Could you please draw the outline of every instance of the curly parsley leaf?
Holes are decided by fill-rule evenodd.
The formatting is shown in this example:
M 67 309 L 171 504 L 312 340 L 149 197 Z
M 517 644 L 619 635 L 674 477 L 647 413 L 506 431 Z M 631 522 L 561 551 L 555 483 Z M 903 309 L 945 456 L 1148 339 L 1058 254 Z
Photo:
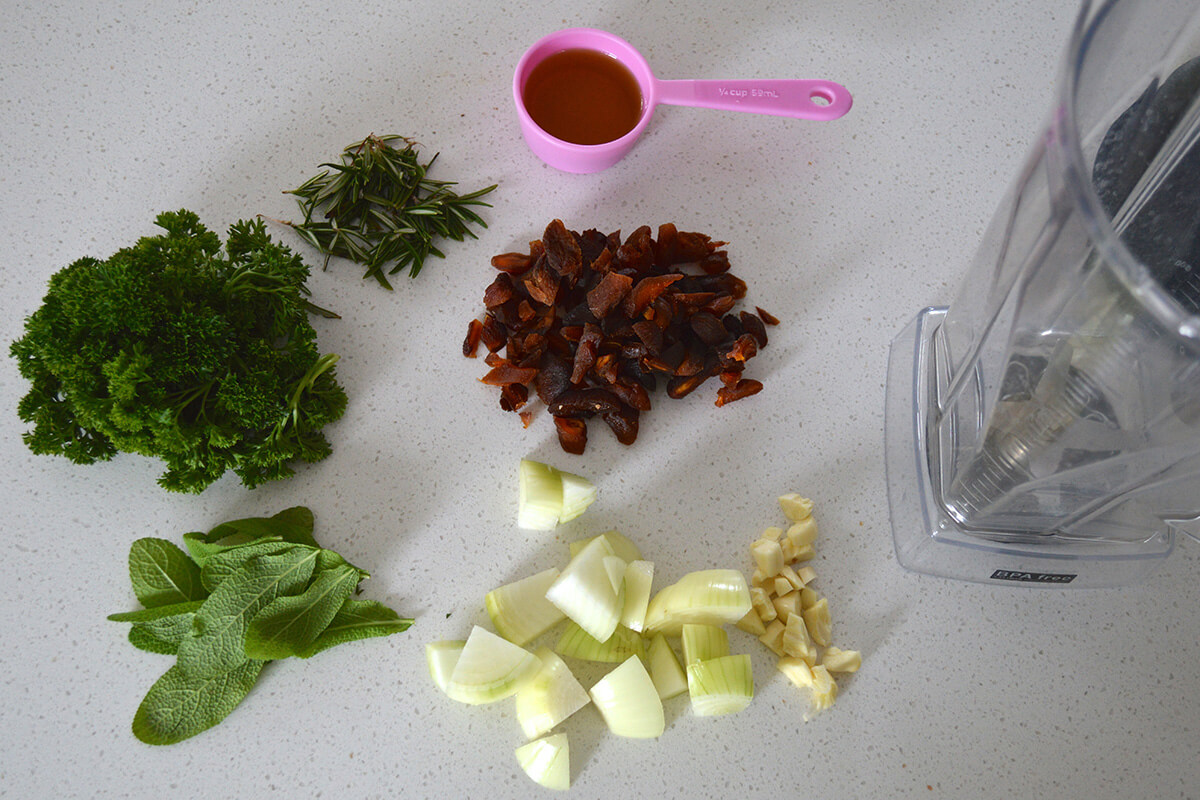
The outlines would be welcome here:
M 106 259 L 81 258 L 51 276 L 42 305 L 26 319 L 24 335 L 9 348 L 30 388 L 16 409 L 21 419 L 32 426 L 22 438 L 34 453 L 62 455 L 81 465 L 107 460 L 122 451 L 160 458 L 167 468 L 158 482 L 170 491 L 199 492 L 230 470 L 249 488 L 293 474 L 295 462 L 321 460 L 331 451 L 322 429 L 343 415 L 347 399 L 335 376 L 336 355 L 319 353 L 309 313 L 328 313 L 308 301 L 308 266 L 286 246 L 272 241 L 260 220 L 231 225 L 225 245 L 188 210 L 159 214 L 156 222 L 166 233 L 143 238 Z

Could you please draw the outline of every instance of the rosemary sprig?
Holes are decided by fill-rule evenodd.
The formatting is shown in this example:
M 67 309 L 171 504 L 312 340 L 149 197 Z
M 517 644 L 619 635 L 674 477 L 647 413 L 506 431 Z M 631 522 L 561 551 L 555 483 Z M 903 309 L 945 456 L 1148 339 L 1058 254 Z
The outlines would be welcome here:
M 457 183 L 430 179 L 427 174 L 438 155 L 421 164 L 416 142 L 396 135 L 377 136 L 373 134 L 343 150 L 340 163 L 321 163 L 326 169 L 288 193 L 297 196 L 304 221 L 286 223 L 326 256 L 326 267 L 331 256 L 344 257 L 367 267 L 363 278 L 373 277 L 389 291 L 392 287 L 386 277 L 407 268 L 411 278 L 420 272 L 428 256 L 445 257 L 435 243 L 437 239 L 463 241 L 466 236 L 476 237 L 469 225 L 488 226 L 472 207 L 492 207 L 481 199 L 496 188 L 496 184 L 461 196 L 453 191 Z M 403 142 L 403 148 L 393 146 L 393 142 Z

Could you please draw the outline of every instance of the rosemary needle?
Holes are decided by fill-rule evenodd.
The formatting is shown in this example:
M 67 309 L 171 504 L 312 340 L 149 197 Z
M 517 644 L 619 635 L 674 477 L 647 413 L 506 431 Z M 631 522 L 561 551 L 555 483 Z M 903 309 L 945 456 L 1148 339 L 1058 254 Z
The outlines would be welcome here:
M 496 184 L 461 196 L 452 189 L 456 183 L 430 179 L 427 174 L 438 155 L 421 164 L 416 142 L 396 135 L 370 136 L 344 149 L 339 163 L 320 164 L 326 169 L 289 192 L 297 197 L 304 221 L 286 223 L 326 256 L 326 267 L 331 256 L 343 257 L 365 266 L 364 278 L 372 277 L 388 290 L 392 288 L 387 277 L 407 268 L 410 278 L 419 274 L 428 256 L 445 257 L 435 242 L 439 239 L 463 241 L 466 236 L 475 237 L 470 224 L 488 227 L 473 207 L 492 207 L 481 199 L 496 188 Z

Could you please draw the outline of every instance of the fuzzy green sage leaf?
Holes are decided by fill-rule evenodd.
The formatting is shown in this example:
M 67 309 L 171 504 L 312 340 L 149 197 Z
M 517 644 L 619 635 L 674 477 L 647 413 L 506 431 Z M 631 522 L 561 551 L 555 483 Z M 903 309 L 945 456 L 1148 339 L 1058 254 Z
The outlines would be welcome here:
M 179 643 L 191 632 L 195 611 L 203 604 L 202 600 L 108 615 L 109 620 L 133 623 L 128 634 L 129 642 L 139 649 L 158 654 L 173 655 L 177 653 Z
M 199 568 L 177 545 L 163 539 L 148 537 L 135 540 L 130 548 L 128 563 L 131 582 L 135 594 L 144 607 L 151 608 L 202 599 L 209 593 L 202 586 Z
M 259 556 L 283 553 L 298 546 L 275 537 L 271 537 L 224 550 L 209 557 L 201 568 L 201 582 L 208 591 L 212 592 L 223 582 L 234 575 L 251 559 Z
M 289 550 L 277 554 L 256 556 L 246 561 L 238 571 L 219 585 L 194 616 L 192 633 L 181 642 L 178 651 L 178 668 L 190 678 L 212 677 L 233 669 L 246 658 L 243 642 L 249 620 L 279 596 L 295 593 L 302 589 L 312 574 L 319 550 L 293 545 Z
M 136 648 L 143 651 L 163 655 L 176 655 L 180 641 L 190 631 L 192 615 L 183 616 L 177 623 L 157 625 L 143 625 L 139 624 L 131 626 L 128 636 L 128 641 Z
M 300 658 L 309 658 L 325 650 L 338 645 L 363 639 L 386 636 L 407 630 L 414 621 L 410 618 L 403 618 L 389 607 L 376 601 L 348 599 L 327 627 L 314 642 L 297 653 Z
M 193 558 L 164 540 L 139 540 L 131 550 L 131 562 L 139 565 L 130 572 L 141 599 L 158 605 L 109 615 L 110 620 L 131 623 L 128 640 L 141 650 L 176 656 L 176 663 L 149 689 L 133 720 L 133 733 L 149 744 L 169 744 L 189 738 L 219 722 L 246 696 L 267 660 L 295 655 L 305 659 L 337 644 L 404 631 L 413 623 L 379 602 L 350 599 L 361 581 L 370 576 L 331 550 L 321 549 L 312 536 L 313 518 L 308 508 L 296 507 L 267 518 L 252 518 L 225 523 L 206 533 L 190 533 L 184 537 Z
M 143 623 L 136 623 L 131 626 L 128 637 L 129 641 L 136 647 L 145 651 L 168 655 L 176 655 L 180 644 L 186 636 L 190 635 L 193 628 L 194 610 Z
M 128 612 L 121 612 L 108 615 L 107 619 L 111 621 L 147 624 L 173 617 L 195 612 L 203 604 L 203 600 L 196 600 L 164 606 L 160 606 Z
M 184 542 L 192 556 L 202 567 L 210 556 L 253 542 L 273 538 L 283 541 L 315 547 L 319 546 L 313 537 L 314 517 L 310 509 L 302 506 L 296 506 L 280 512 L 270 517 L 254 517 L 222 523 L 206 533 L 192 532 L 184 534 Z
M 249 658 L 266 659 L 279 659 L 293 656 L 313 643 L 330 624 L 361 579 L 359 569 L 346 564 L 319 572 L 304 592 L 296 595 L 278 597 L 251 619 L 245 635 L 245 653 Z
M 243 659 L 232 669 L 201 677 L 190 675 L 177 664 L 173 666 L 155 682 L 143 700 L 134 717 L 132 728 L 134 735 L 143 742 L 153 745 L 170 745 L 191 737 L 219 723 L 237 706 L 255 684 L 265 662 Z

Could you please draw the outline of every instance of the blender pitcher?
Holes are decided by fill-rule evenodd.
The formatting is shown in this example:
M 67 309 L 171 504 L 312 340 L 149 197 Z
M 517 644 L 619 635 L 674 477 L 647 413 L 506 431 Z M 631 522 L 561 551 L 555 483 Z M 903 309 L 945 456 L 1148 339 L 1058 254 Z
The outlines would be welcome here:
M 985 582 L 1051 586 L 1112 586 L 1143 578 L 1172 552 L 1178 534 L 1195 528 L 1200 512 L 1200 4 L 1193 0 L 1112 0 L 1084 3 L 1071 37 L 1054 109 L 1018 177 L 989 226 L 958 294 L 949 307 L 924 309 L 892 342 L 887 385 L 886 452 L 892 526 L 898 561 L 914 571 Z

